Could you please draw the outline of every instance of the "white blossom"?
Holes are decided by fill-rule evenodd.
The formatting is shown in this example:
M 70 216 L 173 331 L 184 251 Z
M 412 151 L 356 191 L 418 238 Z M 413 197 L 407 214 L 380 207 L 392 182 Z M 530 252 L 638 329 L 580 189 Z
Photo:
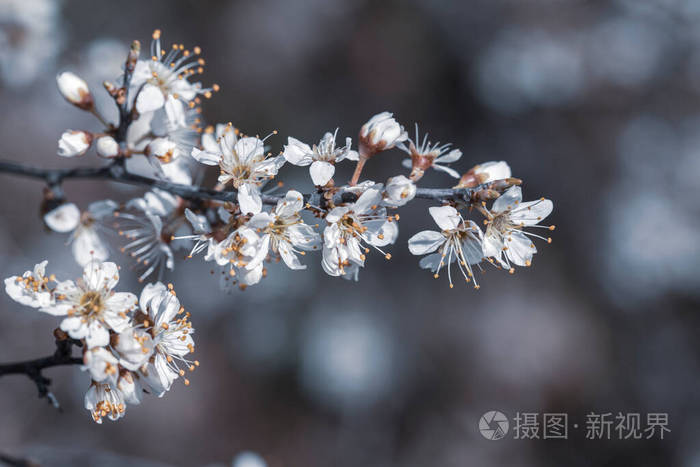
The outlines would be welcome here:
M 539 226 L 538 223 L 549 215 L 553 208 L 553 203 L 549 200 L 544 198 L 534 201 L 522 202 L 522 194 L 520 186 L 513 186 L 503 193 L 499 198 L 495 200 L 490 210 L 482 207 L 483 212 L 487 216 L 483 247 L 484 256 L 495 259 L 501 266 L 513 272 L 511 263 L 518 266 L 530 266 L 533 255 L 537 252 L 535 245 L 528 236 L 542 239 L 551 242 L 551 238 L 547 238 L 522 230 L 526 227 L 538 227 L 553 230 L 554 226 Z
M 93 260 L 103 261 L 108 258 L 108 250 L 98 231 L 103 230 L 102 220 L 113 213 L 117 206 L 116 202 L 109 200 L 102 200 L 90 204 L 87 211 L 81 213 L 77 206 L 72 203 L 65 203 L 54 209 L 44 216 L 45 223 L 51 230 L 61 233 L 72 232 L 70 242 L 72 246 L 72 252 L 76 262 L 82 266 Z
M 359 158 L 358 152 L 351 150 L 351 138 L 346 138 L 346 145 L 341 147 L 336 147 L 336 142 L 337 128 L 334 133 L 326 132 L 318 144 L 312 147 L 292 137 L 288 137 L 288 143 L 284 149 L 283 156 L 289 163 L 299 166 L 306 166 L 310 165 L 309 171 L 313 182 L 316 186 L 324 186 L 331 180 L 335 172 L 335 163 L 347 158 L 356 162 Z
M 147 148 L 147 153 L 154 156 L 161 162 L 167 164 L 180 155 L 177 144 L 174 142 L 166 138 L 156 138 L 150 142 Z
M 186 105 L 172 96 L 168 96 L 163 107 L 157 110 L 142 114 L 130 124 L 127 130 L 125 144 L 127 152 L 147 155 L 148 160 L 155 170 L 155 176 L 177 183 L 191 184 L 191 166 L 194 161 L 188 156 L 199 140 L 200 125 L 201 121 L 199 107 Z
M 115 386 L 109 383 L 100 383 L 93 381 L 84 398 L 84 407 L 89 410 L 95 422 L 101 425 L 103 417 L 107 417 L 114 422 L 125 415 L 126 406 L 123 393 Z
M 80 221 L 80 209 L 73 203 L 64 203 L 50 211 L 44 215 L 44 222 L 53 231 L 61 233 L 66 233 L 74 230 Z
M 383 201 L 384 205 L 392 207 L 400 207 L 411 201 L 415 197 L 416 191 L 416 185 L 409 179 L 403 175 L 399 175 L 388 179 L 385 189 L 385 195 Z
M 382 195 L 380 190 L 376 188 L 370 188 L 360 195 L 356 202 L 333 208 L 326 216 L 327 225 L 324 230 L 323 239 L 323 251 L 322 268 L 331 276 L 346 276 L 356 278 L 358 267 L 363 267 L 366 255 L 369 251 L 368 245 L 373 247 L 382 253 L 388 260 L 392 256 L 382 251 L 381 247 L 394 243 L 398 235 L 398 225 L 393 216 L 387 216 L 385 207 L 381 207 Z
M 113 137 L 109 136 L 102 136 L 96 139 L 96 151 L 99 156 L 106 158 L 113 158 L 119 155 L 120 149 L 119 145 Z
M 451 149 L 451 143 L 443 144 L 439 142 L 433 143 L 428 140 L 429 135 L 426 133 L 421 142 L 418 131 L 418 127 L 416 124 L 415 133 L 415 139 L 408 139 L 408 144 L 401 143 L 397 147 L 411 156 L 409 159 L 404 159 L 402 163 L 404 167 L 412 169 L 411 179 L 416 180 L 423 176 L 424 172 L 431 168 L 444 172 L 455 178 L 460 178 L 460 174 L 453 169 L 442 164 L 454 163 L 461 158 L 462 152 L 458 149 Z
M 228 138 L 228 142 L 232 147 L 233 141 L 232 136 L 238 131 L 232 127 L 231 129 L 229 125 L 220 123 L 213 126 L 208 126 L 203 133 L 201 139 L 202 148 L 206 152 L 213 154 L 218 154 L 220 150 L 219 143 L 219 139 L 224 137 Z
M 408 240 L 409 251 L 415 255 L 428 255 L 421 259 L 419 264 L 421 268 L 430 269 L 434 274 L 435 278 L 439 277 L 440 271 L 443 267 L 447 268 L 449 284 L 453 287 L 451 272 L 451 263 L 456 262 L 461 273 L 467 282 L 474 280 L 474 287 L 479 288 L 473 273 L 471 265 L 480 263 L 483 258 L 482 251 L 482 241 L 483 235 L 477 224 L 470 220 L 465 220 L 453 206 L 429 207 L 429 212 L 442 231 L 427 230 L 417 233 Z
M 144 391 L 140 378 L 138 374 L 128 370 L 122 369 L 116 384 L 123 397 L 124 401 L 129 404 L 137 405 L 141 403 Z
M 111 352 L 104 347 L 95 347 L 84 352 L 83 359 L 84 364 L 82 369 L 89 372 L 93 381 L 100 382 L 107 381 L 112 384 L 116 384 L 119 373 L 118 365 L 119 361 Z
M 130 324 L 130 320 L 127 314 L 135 308 L 137 301 L 136 296 L 127 292 L 112 292 L 119 279 L 118 267 L 113 263 L 93 261 L 85 266 L 82 279 L 75 282 L 69 280 L 58 283 L 54 292 L 55 303 L 40 308 L 41 311 L 58 316 L 65 316 L 59 327 L 75 339 L 85 339 L 88 349 L 109 345 L 109 329 L 120 332 L 128 328 Z
M 130 85 L 130 94 L 137 95 L 135 105 L 138 112 L 142 114 L 160 109 L 164 106 L 168 97 L 172 97 L 187 104 L 200 95 L 210 96 L 212 90 L 218 90 L 218 86 L 214 85 L 213 89 L 204 89 L 199 82 L 193 83 L 189 81 L 190 76 L 203 72 L 204 61 L 199 55 L 202 51 L 196 46 L 192 52 L 185 50 L 183 45 L 174 45 L 168 52 L 161 47 L 160 30 L 156 30 L 153 34 L 150 51 L 151 55 L 148 59 L 138 60 L 135 66 Z M 184 118 L 184 112 L 181 112 L 176 118 Z M 184 111 L 184 104 L 180 109 Z
M 392 148 L 406 140 L 408 137 L 403 127 L 393 118 L 393 114 L 385 111 L 375 115 L 361 127 L 360 134 L 360 139 L 361 147 L 364 146 L 370 152 L 376 152 Z
M 64 157 L 72 157 L 84 155 L 91 145 L 92 137 L 89 133 L 82 131 L 67 130 L 69 131 L 64 132 L 59 140 L 57 155 Z
M 259 283 L 264 274 L 264 266 L 262 261 L 251 268 L 246 267 L 255 259 L 260 247 L 261 238 L 254 229 L 247 225 L 243 225 L 235 230 L 220 242 L 212 244 L 205 258 L 206 261 L 214 261 L 220 266 L 225 267 L 221 285 L 223 289 L 228 289 L 230 285 L 237 284 L 243 288 Z
M 21 277 L 17 276 L 13 276 L 4 280 L 6 293 L 15 301 L 23 305 L 38 308 L 47 307 L 55 303 L 54 297 L 48 283 L 53 282 L 55 278 L 45 276 L 46 266 L 48 262 L 45 260 L 35 265 L 32 271 L 26 271 Z
M 174 258 L 173 249 L 182 245 L 173 243 L 176 237 L 185 237 L 191 232 L 179 210 L 180 202 L 177 197 L 163 190 L 153 189 L 140 198 L 133 199 L 128 202 L 125 210 L 118 211 L 116 227 L 119 235 L 127 239 L 127 243 L 121 247 L 121 251 L 134 258 L 143 271 L 138 280 L 142 281 L 155 272 L 159 277 L 163 272 L 163 268 L 170 270 L 174 269 Z
M 154 344 L 150 334 L 141 327 L 130 327 L 112 338 L 112 345 L 119 357 L 119 364 L 123 367 L 132 371 L 136 371 L 147 363 L 153 352 L 154 348 Z
M 153 336 L 153 357 L 146 367 L 141 369 L 141 374 L 154 392 L 160 397 L 169 390 L 174 380 L 185 375 L 185 370 L 193 371 L 199 363 L 185 359 L 186 354 L 194 351 L 194 342 L 192 338 L 194 330 L 188 319 L 190 313 L 185 313 L 171 286 L 167 287 L 160 282 L 153 284 L 149 284 L 144 287 L 139 300 L 141 311 L 147 314 L 147 323 L 144 324 Z M 188 386 L 189 380 L 185 378 L 184 382 Z
M 90 374 L 91 384 L 84 398 L 85 408 L 89 410 L 95 422 L 100 423 L 105 416 L 114 421 L 124 416 L 127 403 L 139 404 L 146 389 L 160 397 L 169 390 L 174 380 L 185 375 L 185 371 L 194 371 L 199 364 L 197 360 L 187 360 L 186 355 L 194 351 L 193 328 L 171 285 L 165 286 L 161 282 L 145 286 L 138 301 L 135 295 L 112 291 L 119 279 L 117 267 L 112 263 L 92 262 L 85 267 L 83 278 L 75 283 L 71 281 L 59 282 L 53 276 L 45 277 L 46 260 L 20 277 L 13 276 L 5 280 L 7 292 L 11 298 L 21 303 L 57 316 L 65 316 L 59 327 L 71 337 L 83 341 L 84 346 L 82 370 Z M 185 386 L 190 380 L 184 378 Z
M 278 202 L 275 210 L 269 213 L 263 212 L 254 215 L 249 221 L 247 225 L 257 230 L 261 236 L 254 259 L 245 267 L 249 270 L 256 268 L 264 261 L 270 250 L 274 253 L 279 255 L 288 267 L 292 269 L 306 269 L 306 266 L 301 264 L 296 253 L 304 254 L 308 251 L 318 249 L 320 242 L 320 237 L 313 227 L 304 223 L 299 212 L 303 209 L 304 205 L 303 197 L 298 191 L 290 190 L 283 199 Z
M 243 214 L 260 212 L 262 205 L 262 199 L 259 188 L 267 181 L 275 176 L 286 159 L 281 155 L 273 157 L 269 154 L 265 154 L 263 140 L 255 137 L 245 137 L 239 138 L 230 124 L 217 139 L 217 145 L 218 149 L 210 147 L 210 150 L 201 150 L 194 148 L 191 155 L 198 161 L 206 165 L 218 165 L 220 169 L 219 182 L 223 184 L 231 182 L 238 191 L 238 201 Z
M 76 106 L 86 110 L 92 107 L 94 103 L 92 95 L 87 84 L 82 78 L 71 72 L 63 72 L 58 74 L 56 78 L 59 91 L 64 98 L 70 103 Z
M 86 211 L 81 214 L 79 223 L 71 236 L 71 246 L 73 257 L 79 265 L 84 266 L 93 260 L 100 261 L 105 261 L 109 256 L 109 251 L 103 239 L 103 234 L 106 230 L 103 223 L 106 218 L 111 217 L 117 207 L 117 203 L 111 200 L 103 200 L 91 203 Z
M 186 208 L 184 213 L 185 217 L 192 227 L 192 234 L 178 237 L 174 237 L 174 240 L 194 240 L 194 244 L 188 256 L 190 258 L 206 249 L 213 249 L 214 245 L 214 241 L 211 237 L 212 229 L 206 216 L 197 214 L 188 208 Z

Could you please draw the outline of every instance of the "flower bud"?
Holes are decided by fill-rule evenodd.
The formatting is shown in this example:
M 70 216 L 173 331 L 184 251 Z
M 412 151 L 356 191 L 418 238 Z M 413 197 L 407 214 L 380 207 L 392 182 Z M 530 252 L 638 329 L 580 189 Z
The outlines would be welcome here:
M 120 148 L 119 145 L 113 137 L 109 136 L 101 136 L 96 141 L 96 150 L 98 155 L 105 158 L 113 158 L 119 155 Z
M 77 227 L 80 220 L 81 213 L 77 206 L 73 203 L 64 203 L 45 214 L 43 219 L 45 224 L 54 232 L 65 233 L 73 231 Z
M 408 137 L 403 127 L 393 118 L 393 114 L 388 112 L 383 112 L 374 116 L 366 123 L 362 127 L 360 133 L 360 152 L 364 157 L 368 157 L 377 152 L 392 148 L 398 143 L 405 141 Z
M 157 138 L 150 142 L 145 153 L 155 156 L 161 163 L 168 163 L 180 155 L 177 146 L 177 144 L 165 138 Z
M 58 143 L 58 155 L 64 157 L 72 157 L 84 155 L 88 148 L 89 148 L 92 141 L 92 135 L 84 131 L 79 131 L 69 130 L 63 133 Z
M 490 161 L 475 166 L 463 175 L 460 179 L 459 184 L 454 188 L 471 188 L 481 184 L 499 180 L 507 179 L 511 177 L 511 170 L 508 164 L 504 161 Z
M 399 175 L 388 179 L 385 191 L 386 196 L 383 201 L 385 205 L 395 207 L 403 206 L 414 198 L 416 193 L 416 186 L 413 182 L 403 175 Z
M 82 78 L 71 72 L 63 72 L 57 75 L 57 82 L 60 93 L 68 102 L 84 110 L 88 110 L 92 109 L 94 105 L 94 101 L 87 84 Z

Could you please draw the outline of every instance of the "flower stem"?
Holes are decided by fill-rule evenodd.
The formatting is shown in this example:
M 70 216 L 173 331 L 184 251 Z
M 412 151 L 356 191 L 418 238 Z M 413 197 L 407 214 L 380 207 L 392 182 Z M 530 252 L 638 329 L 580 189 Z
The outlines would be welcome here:
M 365 164 L 368 159 L 368 158 L 362 155 L 361 154 L 359 159 L 357 163 L 352 177 L 349 183 L 350 187 L 356 185 L 359 180 L 362 171 Z

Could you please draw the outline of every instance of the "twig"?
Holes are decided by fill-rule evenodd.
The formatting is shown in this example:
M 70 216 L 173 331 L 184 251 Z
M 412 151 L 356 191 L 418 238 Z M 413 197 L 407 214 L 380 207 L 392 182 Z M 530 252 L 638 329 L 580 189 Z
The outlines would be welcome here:
M 121 183 L 160 189 L 190 200 L 214 200 L 234 202 L 237 198 L 237 191 L 219 191 L 198 186 L 190 186 L 146 177 L 128 172 L 122 163 L 114 163 L 99 168 L 81 167 L 66 169 L 44 169 L 5 160 L 0 160 L 0 173 L 6 173 L 44 180 L 50 186 L 58 185 L 67 179 L 105 179 Z M 451 201 L 472 202 L 478 194 L 491 188 L 490 184 L 484 184 L 473 188 L 442 189 L 434 188 L 418 188 L 416 192 L 416 198 L 429 199 L 439 201 Z M 334 197 L 335 204 L 354 200 L 352 193 L 339 194 Z M 262 195 L 264 204 L 275 204 L 283 197 L 271 195 Z M 304 194 L 305 201 L 318 205 L 319 193 Z
M 82 346 L 81 342 L 77 340 L 69 338 L 59 330 L 55 331 L 56 339 L 56 350 L 53 355 L 32 360 L 14 363 L 0 364 L 0 377 L 12 374 L 24 374 L 36 384 L 40 398 L 46 397 L 49 403 L 59 408 L 58 402 L 48 388 L 51 383 L 50 379 L 43 376 L 42 371 L 45 369 L 57 366 L 83 364 L 83 359 L 72 356 L 72 350 L 73 346 Z
M 19 458 L 10 456 L 2 453 L 0 453 L 0 464 L 6 465 L 12 467 L 40 467 L 40 465 L 28 459 Z

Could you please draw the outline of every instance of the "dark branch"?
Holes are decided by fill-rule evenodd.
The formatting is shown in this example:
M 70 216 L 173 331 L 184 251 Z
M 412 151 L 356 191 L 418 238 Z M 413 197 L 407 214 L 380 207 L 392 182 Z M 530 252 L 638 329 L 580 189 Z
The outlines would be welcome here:
M 56 350 L 53 355 L 26 361 L 14 363 L 0 364 L 0 377 L 13 374 L 21 374 L 25 375 L 35 383 L 38 390 L 38 394 L 40 398 L 46 397 L 49 403 L 58 408 L 58 403 L 53 394 L 49 391 L 50 379 L 43 376 L 42 371 L 45 369 L 58 366 L 82 364 L 83 362 L 81 358 L 71 356 L 73 346 L 82 346 L 81 342 L 77 340 L 69 338 L 59 330 L 56 331 Z
M 122 159 L 109 165 L 97 168 L 83 167 L 64 169 L 43 169 L 9 161 L 0 160 L 0 173 L 8 173 L 33 178 L 42 179 L 50 186 L 60 185 L 65 179 L 104 179 L 116 182 L 151 188 L 157 188 L 190 200 L 215 200 L 232 202 L 236 200 L 237 194 L 235 190 L 219 191 L 198 186 L 192 186 L 174 183 L 130 173 L 126 170 Z M 485 184 L 472 188 L 445 189 L 431 188 L 418 188 L 416 192 L 416 198 L 429 199 L 439 201 L 454 201 L 471 202 L 488 194 L 493 184 Z M 263 194 L 263 203 L 268 204 L 276 204 L 282 197 Z M 305 200 L 315 205 L 319 204 L 319 193 L 304 194 Z M 353 199 L 345 199 L 339 193 L 334 200 L 337 203 L 351 201 Z
M 4 464 L 8 466 L 15 467 L 40 467 L 40 465 L 28 459 L 14 457 L 1 453 L 0 454 L 0 464 Z

